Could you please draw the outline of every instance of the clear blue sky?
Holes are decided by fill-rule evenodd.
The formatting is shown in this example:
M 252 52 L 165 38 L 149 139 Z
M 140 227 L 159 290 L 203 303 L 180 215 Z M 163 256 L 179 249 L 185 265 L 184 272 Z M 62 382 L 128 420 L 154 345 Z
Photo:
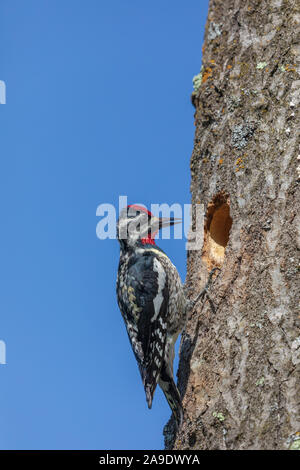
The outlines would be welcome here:
M 0 449 L 163 449 L 162 428 L 169 418 L 170 411 L 161 391 L 157 389 L 152 411 L 148 410 L 139 374 L 116 301 L 115 288 L 119 251 L 117 240 L 100 241 L 96 236 L 96 207 L 103 202 L 117 204 L 119 195 L 127 195 L 129 203 L 190 203 L 189 163 L 194 139 L 193 108 L 190 102 L 193 75 L 198 74 L 201 64 L 201 50 L 208 5 L 208 0 L 171 1 L 109 0 L 0 0 L 0 79 L 7 83 L 7 105 L 0 105 L 1 141 L 0 204 L 1 208 L 0 319 L 0 340 L 6 341 L 7 365 L 0 365 Z M 177 266 L 183 280 L 186 272 L 185 240 L 163 241 L 159 243 Z

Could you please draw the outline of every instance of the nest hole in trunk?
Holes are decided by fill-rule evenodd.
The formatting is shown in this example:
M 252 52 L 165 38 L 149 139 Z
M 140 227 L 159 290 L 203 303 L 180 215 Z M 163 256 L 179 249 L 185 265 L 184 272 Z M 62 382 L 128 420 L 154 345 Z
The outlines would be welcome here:
M 230 204 L 229 197 L 223 193 L 218 193 L 208 205 L 205 219 L 204 232 L 204 239 L 202 259 L 206 265 L 208 270 L 210 270 L 214 267 L 221 267 L 224 261 L 225 255 L 225 250 L 229 240 L 231 225 L 232 227 L 232 219 L 230 215 Z

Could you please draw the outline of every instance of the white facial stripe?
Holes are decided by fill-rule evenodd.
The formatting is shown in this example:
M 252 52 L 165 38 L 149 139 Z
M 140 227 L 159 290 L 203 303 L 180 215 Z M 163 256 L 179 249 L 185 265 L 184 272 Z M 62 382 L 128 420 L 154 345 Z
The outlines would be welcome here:
M 119 234 L 121 239 L 126 239 L 130 242 L 135 241 L 145 236 L 149 233 L 151 226 L 149 225 L 148 216 L 146 213 L 142 212 L 142 213 L 134 217 L 125 217 L 120 219 L 118 223 L 119 227 Z

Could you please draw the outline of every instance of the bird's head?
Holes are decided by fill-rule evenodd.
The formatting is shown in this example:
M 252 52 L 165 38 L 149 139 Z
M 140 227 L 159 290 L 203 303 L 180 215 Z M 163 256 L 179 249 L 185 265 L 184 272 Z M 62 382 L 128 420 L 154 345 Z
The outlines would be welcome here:
M 171 226 L 182 221 L 180 219 L 172 217 L 156 217 L 144 207 L 139 205 L 134 204 L 126 207 L 121 211 L 117 226 L 117 237 L 121 245 L 134 245 L 138 243 L 149 244 L 155 244 L 155 237 L 159 230 L 163 227 Z

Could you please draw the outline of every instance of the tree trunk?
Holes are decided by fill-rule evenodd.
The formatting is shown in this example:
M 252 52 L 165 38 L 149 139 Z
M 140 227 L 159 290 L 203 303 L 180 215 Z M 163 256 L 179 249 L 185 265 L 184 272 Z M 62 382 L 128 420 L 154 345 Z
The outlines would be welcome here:
M 206 29 L 201 73 L 195 78 L 192 99 L 196 109 L 195 118 L 196 131 L 191 164 L 191 188 L 193 204 L 203 203 L 206 215 L 202 251 L 189 251 L 187 282 L 191 297 L 195 297 L 205 282 L 210 271 L 215 265 L 222 269 L 209 288 L 209 298 L 200 301 L 194 309 L 182 338 L 178 376 L 178 385 L 183 398 L 185 417 L 183 427 L 176 435 L 172 419 L 164 429 L 166 448 L 185 449 L 300 449 L 299 389 L 300 338 L 299 323 L 299 234 L 300 128 L 299 107 L 300 95 L 299 38 L 300 8 L 298 0 L 211 0 Z

